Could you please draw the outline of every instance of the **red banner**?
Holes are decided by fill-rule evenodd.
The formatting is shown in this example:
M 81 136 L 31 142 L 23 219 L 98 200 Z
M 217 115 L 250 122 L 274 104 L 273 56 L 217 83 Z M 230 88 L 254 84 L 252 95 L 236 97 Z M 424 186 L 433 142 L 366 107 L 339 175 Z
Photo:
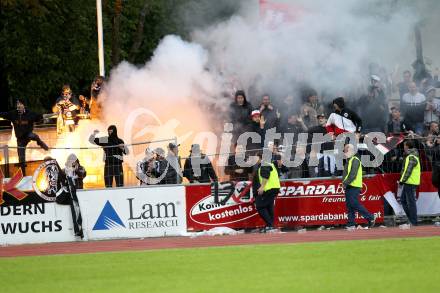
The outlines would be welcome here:
M 220 185 L 219 190 L 218 203 L 215 202 L 214 190 L 211 190 L 211 186 L 207 185 L 194 185 L 186 186 L 187 223 L 188 230 L 208 230 L 215 227 L 228 227 L 236 229 L 249 227 L 264 226 L 264 222 L 259 217 L 254 205 L 250 190 L 250 182 L 239 182 L 236 186 L 230 185 Z
M 282 182 L 280 192 L 275 202 L 275 227 L 287 227 L 346 224 L 347 218 L 344 193 L 342 188 L 340 179 L 291 181 Z M 253 203 L 253 195 L 249 188 L 250 182 L 239 182 L 236 186 L 224 184 L 219 187 L 218 203 L 215 202 L 214 189 L 207 185 L 191 185 L 186 187 L 187 225 L 189 230 L 205 230 L 221 226 L 233 228 L 251 228 L 264 226 L 264 222 L 259 217 Z M 365 179 L 359 200 L 370 212 L 376 214 L 378 223 L 383 222 L 384 211 L 384 194 L 390 191 L 396 193 L 397 187 L 398 174 L 384 174 Z M 418 192 L 429 192 L 436 190 L 431 184 L 431 172 L 425 172 L 422 176 L 422 183 Z M 366 221 L 357 215 L 357 223 L 366 223 Z
M 347 223 L 347 217 L 344 192 L 340 179 L 332 180 L 289 181 L 284 182 L 275 203 L 275 226 L 280 227 L 289 227 L 313 225 L 334 225 Z M 384 186 L 381 181 L 381 176 L 374 176 L 376 177 L 364 179 L 363 186 L 359 200 L 369 211 L 377 216 L 377 223 L 383 222 L 383 202 Z M 368 222 L 357 214 L 357 223 L 365 223 Z

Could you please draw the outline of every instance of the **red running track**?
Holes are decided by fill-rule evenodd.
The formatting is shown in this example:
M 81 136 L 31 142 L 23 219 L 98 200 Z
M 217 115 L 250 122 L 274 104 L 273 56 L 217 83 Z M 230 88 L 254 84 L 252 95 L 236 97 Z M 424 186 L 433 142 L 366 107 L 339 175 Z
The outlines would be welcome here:
M 392 238 L 427 237 L 440 236 L 440 227 L 430 226 L 418 226 L 407 230 L 403 230 L 398 228 L 377 228 L 365 230 L 358 230 L 352 231 L 338 230 L 308 231 L 304 233 L 293 232 L 262 234 L 257 233 L 220 236 L 178 237 L 115 240 L 99 241 L 56 243 L 16 245 L 0 247 L 0 257 L 32 256 L 43 255 L 70 254 L 104 252 L 129 251 L 137 251 L 159 249 L 184 248 L 223 246 L 265 244 L 281 244 L 349 240 L 387 239 Z

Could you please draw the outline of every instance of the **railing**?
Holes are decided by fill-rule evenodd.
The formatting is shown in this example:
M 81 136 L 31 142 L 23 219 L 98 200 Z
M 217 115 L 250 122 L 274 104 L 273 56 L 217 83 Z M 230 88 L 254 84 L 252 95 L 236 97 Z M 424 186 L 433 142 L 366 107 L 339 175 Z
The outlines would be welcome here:
M 76 146 L 65 141 L 72 138 L 70 136 L 62 137 L 57 136 L 55 129 L 36 129 L 36 133 L 49 145 L 54 146 L 47 153 L 32 141 L 26 149 L 27 166 L 25 175 L 32 175 L 34 171 L 47 155 L 56 158 L 62 168 L 69 154 L 74 153 L 87 171 L 87 175 L 84 179 L 84 188 L 102 188 L 104 184 L 104 155 L 103 148 L 89 143 Z M 306 152 L 304 156 L 304 163 L 295 167 L 286 167 L 281 163 L 285 154 L 275 148 L 273 152 L 274 162 L 278 167 L 281 179 L 322 178 L 340 176 L 343 171 L 336 168 L 336 155 L 334 150 L 328 150 L 316 155 L 318 163 L 315 167 L 309 165 L 312 154 Z M 171 142 L 178 144 L 175 138 L 161 140 L 140 142 L 127 144 L 130 154 L 124 157 L 124 161 L 122 165 L 124 186 L 135 186 L 140 184 L 137 174 L 137 165 L 145 156 L 145 148 L 153 149 L 162 148 L 164 152 L 163 156 L 166 157 L 167 145 Z M 252 179 L 253 171 L 252 166 L 243 168 L 229 162 L 233 161 L 234 153 L 216 153 L 205 155 L 211 162 L 219 181 L 243 181 Z M 15 137 L 4 133 L 0 137 L 0 158 L 4 173 L 7 177 L 12 175 L 19 167 Z M 402 142 L 385 155 L 381 165 L 373 168 L 364 168 L 364 174 L 393 173 L 401 172 L 404 155 Z M 432 169 L 432 161 L 440 158 L 440 146 L 431 148 L 426 145 L 427 137 L 406 137 L 414 140 L 420 155 L 420 159 L 423 171 L 428 171 Z M 107 163 L 109 172 L 118 171 L 119 166 L 112 166 Z M 181 171 L 184 171 L 185 160 L 189 157 L 181 157 Z M 221 157 L 227 162 L 226 166 L 218 164 Z M 183 183 L 188 183 L 187 179 L 184 178 Z M 82 139 L 86 141 L 89 139 L 83 137 Z M 292 160 L 296 156 L 292 154 Z

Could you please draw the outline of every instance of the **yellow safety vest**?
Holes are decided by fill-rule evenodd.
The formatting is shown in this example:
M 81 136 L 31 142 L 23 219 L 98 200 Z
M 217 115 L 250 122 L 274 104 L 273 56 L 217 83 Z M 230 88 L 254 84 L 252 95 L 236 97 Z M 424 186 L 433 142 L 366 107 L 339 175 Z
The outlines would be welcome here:
M 271 163 L 272 171 L 271 169 L 270 175 L 264 188 L 264 191 L 267 191 L 271 189 L 280 189 L 280 182 L 279 178 L 278 173 L 273 163 Z M 261 169 L 261 165 L 258 171 L 258 173 L 260 184 L 263 180 L 263 178 L 262 178 L 260 173 Z
M 356 175 L 356 178 L 349 184 L 348 185 L 355 187 L 362 188 L 362 166 L 361 162 L 358 157 L 354 156 L 350 158 L 348 162 L 348 168 L 346 178 L 345 176 L 344 181 L 347 179 L 351 171 L 352 165 L 353 160 L 355 159 L 359 161 L 359 166 L 358 171 Z
M 417 156 L 413 155 L 408 155 L 405 159 L 404 170 L 402 173 L 400 180 L 400 182 L 402 182 L 404 174 L 406 173 L 408 167 L 409 161 L 409 159 L 411 156 L 416 159 L 417 163 L 417 164 L 413 169 L 411 174 L 406 182 L 403 182 L 403 183 L 411 185 L 420 185 L 421 170 L 419 158 Z

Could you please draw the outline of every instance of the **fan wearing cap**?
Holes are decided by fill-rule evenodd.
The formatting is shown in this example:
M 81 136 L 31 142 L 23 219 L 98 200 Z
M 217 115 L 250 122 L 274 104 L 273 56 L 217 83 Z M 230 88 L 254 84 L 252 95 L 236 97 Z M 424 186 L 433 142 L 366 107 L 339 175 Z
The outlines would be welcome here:
M 426 96 L 427 102 L 425 112 L 425 120 L 424 118 L 425 125 L 429 125 L 432 122 L 439 122 L 440 110 L 440 99 L 436 97 L 436 90 L 433 86 L 429 86 L 426 90 Z
M 38 135 L 33 132 L 34 123 L 43 119 L 42 115 L 34 113 L 26 108 L 23 100 L 17 98 L 16 105 L 16 109 L 12 110 L 8 112 L 0 112 L 0 117 L 6 120 L 9 120 L 13 125 L 18 147 L 17 151 L 18 153 L 19 161 L 23 174 L 25 174 L 25 165 L 26 159 L 25 155 L 27 146 L 30 141 L 35 141 L 42 148 L 47 151 L 49 147 L 42 141 Z
M 247 141 L 246 148 L 248 150 L 252 153 L 254 153 L 257 151 L 262 149 L 264 144 L 265 134 L 266 130 L 267 130 L 265 118 L 262 116 L 259 110 L 253 110 L 251 114 L 251 125 L 249 131 L 255 133 L 256 133 L 260 136 L 261 140 L 260 142 L 254 142 L 250 141 L 250 139 Z
M 308 138 L 307 153 L 310 153 L 312 146 L 313 138 L 314 134 L 322 134 L 323 136 L 327 134 L 326 123 L 328 122 L 324 113 L 319 113 L 317 116 L 318 125 L 314 127 L 308 129 Z M 333 143 L 329 142 L 327 142 L 322 145 L 321 146 L 321 151 L 333 149 Z
M 360 133 L 362 128 L 362 121 L 360 117 L 356 113 L 345 107 L 345 102 L 343 97 L 339 97 L 333 100 L 334 112 L 330 114 L 326 124 L 326 128 L 328 133 L 334 136 L 338 136 L 340 134 L 348 132 L 353 133 Z
M 180 164 L 181 159 L 179 155 L 178 154 L 178 148 L 180 145 L 173 143 L 169 143 L 168 146 L 168 153 L 166 157 L 166 159 L 168 166 L 167 172 L 165 178 L 165 184 L 178 184 L 182 183 L 182 179 L 181 162 Z

